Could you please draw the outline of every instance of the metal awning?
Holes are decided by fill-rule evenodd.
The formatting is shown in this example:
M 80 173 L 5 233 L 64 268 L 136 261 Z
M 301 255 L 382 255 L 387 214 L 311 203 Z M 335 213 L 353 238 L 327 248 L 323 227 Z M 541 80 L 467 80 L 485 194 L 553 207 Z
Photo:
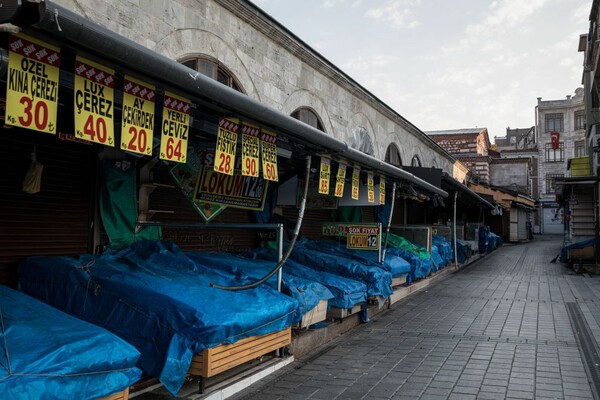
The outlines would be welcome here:
M 309 143 L 319 147 L 331 154 L 362 165 L 383 174 L 388 178 L 408 182 L 428 192 L 447 197 L 447 192 L 399 168 L 350 147 L 345 143 L 266 105 L 197 72 L 181 64 L 107 29 L 100 25 L 48 0 L 44 2 L 25 0 L 19 13 L 1 22 L 10 22 L 20 27 L 31 28 L 31 32 L 47 35 L 58 41 L 66 43 L 127 69 L 141 74 L 165 85 L 197 98 L 206 99 L 211 103 L 231 112 L 255 121 L 268 127 L 274 127 L 292 140 L 301 143 Z
M 482 197 L 478 194 L 473 191 L 468 187 L 455 179 L 444 172 L 442 175 L 442 186 L 446 185 L 452 189 L 457 191 L 465 195 L 469 199 L 474 202 L 491 210 L 495 210 L 497 207 L 492 203 Z

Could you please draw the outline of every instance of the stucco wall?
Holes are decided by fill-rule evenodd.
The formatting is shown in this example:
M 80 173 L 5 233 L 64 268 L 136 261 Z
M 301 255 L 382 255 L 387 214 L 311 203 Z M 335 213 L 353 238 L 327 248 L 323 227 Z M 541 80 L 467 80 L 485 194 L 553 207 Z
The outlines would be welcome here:
M 414 155 L 418 155 L 424 167 L 436 166 L 452 174 L 453 160 L 430 143 L 416 128 L 379 102 L 370 94 L 335 71 L 331 66 L 315 59 L 314 54 L 305 59 L 307 48 L 293 39 L 281 35 L 281 29 L 271 22 L 256 16 L 250 17 L 242 4 L 232 0 L 173 0 L 168 2 L 160 0 L 57 0 L 56 2 L 122 35 L 172 59 L 179 59 L 187 55 L 202 54 L 213 57 L 226 66 L 237 78 L 246 94 L 268 106 L 288 114 L 300 107 L 311 107 L 319 116 L 327 133 L 346 142 L 352 131 L 361 127 L 366 129 L 373 143 L 375 158 L 384 159 L 389 143 L 396 143 L 404 166 L 409 164 Z M 402 110 L 394 110 L 401 114 Z

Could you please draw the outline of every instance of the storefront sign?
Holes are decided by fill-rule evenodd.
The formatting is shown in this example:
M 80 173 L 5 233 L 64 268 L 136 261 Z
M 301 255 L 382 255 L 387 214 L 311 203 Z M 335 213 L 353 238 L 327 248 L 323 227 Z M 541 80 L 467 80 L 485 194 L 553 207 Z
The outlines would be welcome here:
M 6 124 L 53 134 L 56 134 L 56 126 L 58 99 L 60 52 L 58 48 L 52 46 L 25 35 L 10 35 L 7 91 L 6 100 L 6 113 L 5 120 Z
M 336 178 L 336 183 L 334 195 L 337 197 L 341 197 L 343 196 L 347 165 L 345 161 L 344 160 L 340 160 L 338 164 L 338 168 Z
M 232 118 L 221 118 L 219 122 L 216 150 L 216 158 L 214 164 L 214 171 L 224 174 L 233 175 L 235 166 L 235 158 L 239 125 L 239 120 Z
M 230 207 L 254 210 L 262 210 L 264 206 L 268 182 L 261 178 L 250 177 L 241 175 L 239 169 L 233 176 L 215 172 L 214 169 L 203 165 L 200 172 L 194 195 L 194 201 L 206 202 Z M 218 162 L 218 158 L 214 161 Z
M 121 131 L 121 149 L 127 151 L 144 155 L 151 155 L 152 151 L 155 111 L 155 90 L 154 86 L 138 81 L 125 75 L 123 91 L 123 105 Z
M 378 227 L 350 226 L 347 235 L 347 249 L 353 249 L 368 250 L 379 251 L 379 241 L 380 233 Z
M 380 176 L 379 196 L 379 199 L 380 205 L 384 205 L 385 203 L 385 187 L 386 183 L 385 180 L 385 176 L 381 175 Z
M 353 170 L 352 181 L 352 199 L 354 200 L 358 200 L 359 198 L 359 194 L 360 172 L 360 167 L 358 164 L 354 164 Z
M 259 134 L 260 136 L 260 128 L 244 123 L 242 126 L 242 175 L 246 176 L 259 177 L 259 165 L 260 143 Z
M 189 100 L 165 91 L 163 106 L 163 119 L 161 131 L 161 136 L 160 159 L 182 163 L 186 163 L 189 132 L 189 118 L 191 110 L 191 105 Z
M 319 181 L 319 188 L 318 192 L 321 194 L 328 195 L 329 193 L 330 178 L 331 164 L 331 160 L 329 156 L 321 156 L 320 170 Z
M 274 181 L 278 181 L 277 151 L 276 142 L 276 134 L 263 130 L 261 138 L 262 156 L 262 160 L 263 178 L 267 180 Z
M 367 182 L 368 202 L 370 203 L 374 203 L 374 179 L 373 172 L 368 172 L 367 175 Z
M 114 146 L 114 74 L 113 70 L 92 62 L 84 58 L 77 56 L 75 66 L 75 89 L 74 93 L 75 131 L 78 138 L 105 145 Z

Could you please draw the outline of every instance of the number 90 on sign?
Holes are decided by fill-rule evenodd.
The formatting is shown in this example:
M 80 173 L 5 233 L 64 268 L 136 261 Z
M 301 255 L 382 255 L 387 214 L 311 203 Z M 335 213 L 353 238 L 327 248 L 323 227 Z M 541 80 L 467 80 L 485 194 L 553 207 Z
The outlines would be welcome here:
M 249 176 L 258 176 L 257 165 L 257 159 L 255 158 L 246 158 L 245 163 L 245 170 L 244 175 Z

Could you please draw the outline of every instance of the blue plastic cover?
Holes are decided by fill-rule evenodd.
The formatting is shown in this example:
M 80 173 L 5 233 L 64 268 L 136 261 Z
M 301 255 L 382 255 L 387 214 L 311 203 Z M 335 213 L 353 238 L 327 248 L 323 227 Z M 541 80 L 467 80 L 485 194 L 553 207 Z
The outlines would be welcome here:
M 396 255 L 391 255 L 387 254 L 383 264 L 379 263 L 379 256 L 378 252 L 372 251 L 349 249 L 332 240 L 321 240 L 317 241 L 302 241 L 303 246 L 324 252 L 339 254 L 347 258 L 350 258 L 369 266 L 382 268 L 386 271 L 391 273 L 393 277 L 398 277 L 405 276 L 411 271 L 410 263 Z
M 229 286 L 247 282 L 232 279 L 228 274 L 195 264 L 184 253 L 171 243 L 148 241 L 140 241 L 116 253 L 96 257 L 84 255 L 77 259 L 65 257 L 33 257 L 24 261 L 19 268 L 21 286 L 24 291 L 75 316 L 105 327 L 135 346 L 142 353 L 138 365 L 147 376 L 159 376 L 160 380 L 171 393 L 176 394 L 182 385 L 194 354 L 224 343 L 233 343 L 243 338 L 281 330 L 291 325 L 298 306 L 296 301 L 265 285 L 244 291 L 227 291 L 210 287 L 211 283 Z
M 0 285 L 0 370 L 0 397 L 4 399 L 19 400 L 48 399 L 93 399 L 121 392 L 139 379 L 142 372 L 135 366 L 140 353 L 132 346 L 106 330 L 75 318 L 18 291 Z
M 204 252 L 186 252 L 187 256 L 194 261 L 209 268 L 215 268 L 242 279 L 258 280 L 267 275 L 275 267 L 276 262 L 238 257 L 230 253 Z M 282 292 L 294 298 L 298 303 L 298 311 L 294 322 L 300 322 L 305 314 L 318 305 L 321 300 L 328 300 L 334 297 L 330 290 L 320 283 L 303 278 L 291 275 L 284 270 L 282 276 Z M 266 282 L 266 283 L 277 290 L 277 273 Z
M 454 251 L 451 243 L 444 237 L 440 235 L 434 234 L 432 237 L 432 243 L 437 246 L 439 253 L 442 258 L 444 262 L 444 267 L 448 265 L 452 261 L 454 257 L 453 258 Z
M 468 260 L 471 250 L 469 244 L 461 240 L 457 240 L 457 259 L 458 263 L 463 264 Z
M 444 268 L 445 267 L 445 263 L 439 252 L 438 247 L 438 246 L 434 244 L 433 243 L 431 247 L 432 249 L 431 253 L 432 267 L 432 271 L 438 271 Z
M 376 296 L 389 297 L 393 292 L 392 285 L 392 274 L 378 267 L 368 266 L 352 259 L 335 254 L 328 254 L 326 249 L 322 252 L 302 246 L 302 243 L 297 243 L 290 256 L 293 260 L 320 270 L 336 274 L 360 281 L 367 285 L 367 293 L 368 297 Z
M 283 267 L 286 273 L 318 282 L 326 286 L 332 292 L 335 297 L 329 301 L 328 307 L 347 308 L 351 308 L 358 304 L 366 301 L 367 295 L 367 286 L 363 283 L 356 280 L 316 269 L 302 264 L 288 258 Z M 277 260 L 277 254 L 272 249 L 259 248 L 251 252 L 250 256 L 256 258 L 274 261 Z

